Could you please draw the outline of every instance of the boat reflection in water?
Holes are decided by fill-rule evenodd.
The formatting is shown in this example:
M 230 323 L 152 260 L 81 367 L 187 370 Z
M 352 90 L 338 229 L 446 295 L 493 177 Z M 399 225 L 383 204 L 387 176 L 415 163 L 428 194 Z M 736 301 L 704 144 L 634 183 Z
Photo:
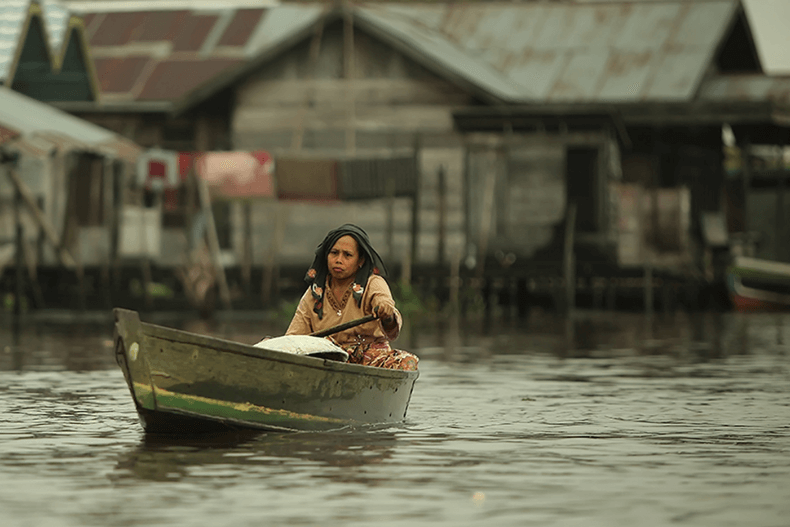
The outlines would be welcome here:
M 308 463 L 315 469 L 315 465 L 338 468 L 359 467 L 378 464 L 390 460 L 398 440 L 396 432 L 367 427 L 353 432 L 287 433 L 274 433 L 246 430 L 179 436 L 168 434 L 145 434 L 139 445 L 120 456 L 113 472 L 107 476 L 117 485 L 129 480 L 176 481 L 193 475 L 194 470 L 200 470 L 201 476 L 231 470 L 253 475 L 258 467 L 267 476 L 286 470 L 292 472 L 295 464 Z M 326 477 L 346 482 L 368 483 L 364 477 L 347 471 L 328 471 Z

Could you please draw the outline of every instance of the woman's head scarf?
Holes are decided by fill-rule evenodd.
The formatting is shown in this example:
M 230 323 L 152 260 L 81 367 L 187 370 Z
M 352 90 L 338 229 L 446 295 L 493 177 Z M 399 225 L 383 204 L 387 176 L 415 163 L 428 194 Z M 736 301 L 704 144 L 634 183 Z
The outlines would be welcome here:
M 323 319 L 324 289 L 329 271 L 327 263 L 327 255 L 341 237 L 348 235 L 353 237 L 357 242 L 359 249 L 360 256 L 364 256 L 364 262 L 361 268 L 357 271 L 351 287 L 353 297 L 360 306 L 364 289 L 371 274 L 376 274 L 386 277 L 387 273 L 383 262 L 380 256 L 371 245 L 367 233 L 361 228 L 353 224 L 344 224 L 328 233 L 324 239 L 316 248 L 314 261 L 305 276 L 305 280 L 309 285 L 311 293 L 315 301 L 313 311 L 318 315 L 319 319 Z

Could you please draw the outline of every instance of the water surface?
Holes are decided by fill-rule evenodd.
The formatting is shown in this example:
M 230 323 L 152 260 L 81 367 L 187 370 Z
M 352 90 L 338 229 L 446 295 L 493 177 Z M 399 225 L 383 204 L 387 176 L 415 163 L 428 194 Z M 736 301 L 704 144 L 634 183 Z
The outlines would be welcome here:
M 122 375 L 112 358 L 111 329 L 107 323 L 27 323 L 17 341 L 4 329 L 0 346 L 0 524 L 14 526 L 153 525 L 374 525 L 632 526 L 637 525 L 786 526 L 790 513 L 790 422 L 789 315 L 681 314 L 649 319 L 637 314 L 581 313 L 572 321 L 538 313 L 526 321 L 413 323 L 398 343 L 421 356 L 420 373 L 405 423 L 396 426 L 324 433 L 221 435 L 175 440 L 143 434 Z M 250 343 L 279 328 L 252 321 L 207 323 L 170 320 L 165 324 Z

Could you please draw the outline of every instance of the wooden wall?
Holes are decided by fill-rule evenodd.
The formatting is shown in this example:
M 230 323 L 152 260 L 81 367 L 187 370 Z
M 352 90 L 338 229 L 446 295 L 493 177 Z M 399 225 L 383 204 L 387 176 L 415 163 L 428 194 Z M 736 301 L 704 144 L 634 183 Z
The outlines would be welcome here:
M 461 138 L 453 129 L 452 111 L 473 102 L 470 96 L 411 60 L 358 29 L 353 32 L 353 47 L 344 34 L 344 24 L 339 22 L 324 28 L 320 45 L 309 39 L 249 77 L 237 88 L 231 127 L 233 149 L 266 150 L 278 157 L 378 157 L 416 155 L 419 168 L 417 262 L 434 262 L 445 256 L 461 252 L 465 244 L 463 178 L 464 149 Z M 363 203 L 339 202 L 326 203 L 260 202 L 253 207 L 253 263 L 259 263 L 277 246 L 283 263 L 309 263 L 315 246 L 329 229 L 348 221 L 358 223 L 369 232 L 376 248 L 395 265 L 411 250 L 412 211 L 410 198 L 394 199 L 394 234 L 389 247 L 387 229 L 389 200 L 383 199 Z M 440 199 L 439 168 L 444 167 L 443 188 L 447 193 Z M 279 228 L 281 243 L 274 243 Z M 241 211 L 234 216 L 241 222 Z M 444 244 L 438 239 L 444 233 Z

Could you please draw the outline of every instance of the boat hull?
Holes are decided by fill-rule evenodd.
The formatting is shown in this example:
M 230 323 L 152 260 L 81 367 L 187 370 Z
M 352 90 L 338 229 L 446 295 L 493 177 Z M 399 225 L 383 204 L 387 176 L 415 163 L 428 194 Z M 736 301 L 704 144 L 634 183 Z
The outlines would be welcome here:
M 781 311 L 790 309 L 790 265 L 784 263 L 752 258 L 739 257 L 735 259 L 727 274 L 727 285 L 731 300 L 735 309 L 742 312 L 767 311 Z
M 364 424 L 400 422 L 404 419 L 418 373 L 369 367 L 261 348 L 141 322 L 136 312 L 115 308 L 115 357 L 124 374 L 144 429 L 152 433 L 196 433 L 226 429 L 252 429 L 286 431 L 328 430 Z

